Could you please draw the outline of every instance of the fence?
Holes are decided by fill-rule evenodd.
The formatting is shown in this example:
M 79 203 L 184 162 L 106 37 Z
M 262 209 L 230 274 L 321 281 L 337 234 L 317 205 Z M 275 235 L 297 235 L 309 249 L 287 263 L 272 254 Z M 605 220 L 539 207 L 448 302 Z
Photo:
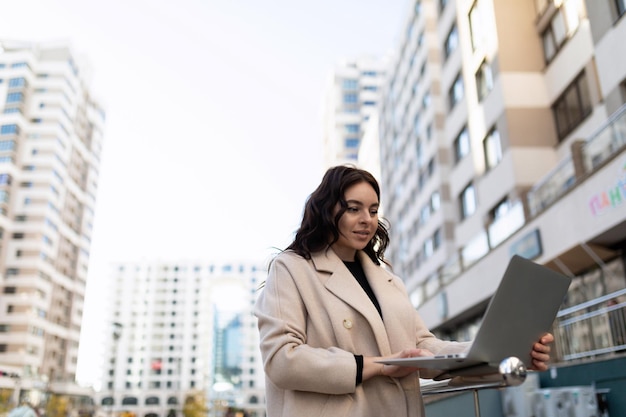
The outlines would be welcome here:
M 626 288 L 572 307 L 561 310 L 557 316 L 553 329 L 555 336 L 555 351 L 554 362 L 560 362 L 609 355 L 626 350 Z

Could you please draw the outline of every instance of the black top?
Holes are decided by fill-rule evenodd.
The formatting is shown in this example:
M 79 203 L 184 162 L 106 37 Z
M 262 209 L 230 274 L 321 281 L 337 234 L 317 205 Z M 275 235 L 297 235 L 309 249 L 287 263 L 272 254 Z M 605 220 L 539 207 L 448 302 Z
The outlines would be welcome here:
M 376 297 L 367 279 L 361 264 L 357 261 L 350 262 L 346 261 L 343 261 L 346 266 L 359 283 L 370 299 L 373 303 L 382 318 L 382 312 L 380 306 Z

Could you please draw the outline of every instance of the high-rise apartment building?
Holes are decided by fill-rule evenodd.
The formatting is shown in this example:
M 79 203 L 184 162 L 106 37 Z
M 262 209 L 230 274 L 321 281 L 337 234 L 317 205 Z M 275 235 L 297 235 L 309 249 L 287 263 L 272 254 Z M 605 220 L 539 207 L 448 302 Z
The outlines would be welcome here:
M 389 255 L 395 271 L 405 279 L 413 301 L 428 325 L 442 335 L 458 339 L 471 338 L 488 299 L 495 289 L 511 255 L 518 253 L 574 278 L 566 306 L 607 297 L 625 306 L 626 196 L 624 186 L 626 169 L 626 56 L 623 41 L 626 37 L 625 2 L 618 0 L 513 1 L 503 0 L 415 0 L 410 3 L 405 27 L 381 96 L 380 132 L 383 205 L 392 228 Z M 609 339 L 585 334 L 590 353 L 595 341 Z
M 205 398 L 210 415 L 222 415 L 224 408 L 230 406 L 246 410 L 250 416 L 264 417 L 264 379 L 260 356 L 258 331 L 252 309 L 260 283 L 265 279 L 266 271 L 254 265 L 245 263 L 156 262 L 114 264 L 111 273 L 111 290 L 107 304 L 109 311 L 107 322 L 111 335 L 105 339 L 102 386 L 97 395 L 97 405 L 104 412 L 118 413 L 123 412 L 161 417 L 180 415 L 188 395 L 197 394 Z
M 325 94 L 323 123 L 324 163 L 327 167 L 343 163 L 356 163 L 359 151 L 367 125 L 376 113 L 380 95 L 380 89 L 385 78 L 386 58 L 362 57 L 357 59 L 347 60 L 338 63 L 330 76 Z
M 44 388 L 64 392 L 61 387 L 75 382 L 79 337 L 84 306 L 85 292 L 105 117 L 89 86 L 89 67 L 80 62 L 71 48 L 63 44 L 37 44 L 0 41 L 0 370 L 15 375 L 14 384 L 0 376 L 0 387 L 17 388 L 23 392 L 36 391 Z

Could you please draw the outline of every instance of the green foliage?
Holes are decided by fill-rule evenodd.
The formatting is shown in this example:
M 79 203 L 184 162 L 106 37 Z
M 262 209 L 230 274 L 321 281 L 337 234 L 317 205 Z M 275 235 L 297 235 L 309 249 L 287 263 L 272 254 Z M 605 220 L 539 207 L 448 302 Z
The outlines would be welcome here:
M 48 400 L 45 408 L 47 417 L 66 417 L 68 410 L 69 404 L 69 400 L 66 396 L 54 394 L 51 394 Z
M 206 399 L 204 393 L 200 391 L 188 393 L 185 399 L 183 409 L 183 417 L 207 417 L 208 409 L 206 405 Z
M 10 403 L 13 392 L 13 389 L 4 388 L 0 388 L 0 413 L 8 412 L 10 408 L 14 406 Z

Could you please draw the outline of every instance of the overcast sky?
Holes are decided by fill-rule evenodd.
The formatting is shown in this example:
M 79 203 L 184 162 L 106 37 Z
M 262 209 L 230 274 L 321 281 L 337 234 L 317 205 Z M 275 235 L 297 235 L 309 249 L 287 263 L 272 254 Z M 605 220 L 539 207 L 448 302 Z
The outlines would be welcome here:
M 407 0 L 320 0 L 308 3 L 295 0 L 16 0 L 2 2 L 0 9 L 0 39 L 35 41 L 67 41 L 78 55 L 84 55 L 92 67 L 91 88 L 107 113 L 83 332 L 89 334 L 98 328 L 99 295 L 110 262 L 163 259 L 212 261 L 224 258 L 266 262 L 275 247 L 286 247 L 298 225 L 304 201 L 322 177 L 321 107 L 326 80 L 335 63 L 341 58 L 384 54 L 396 47 L 408 7 Z M 95 338 L 84 336 L 82 350 L 94 351 L 93 347 L 84 348 Z

